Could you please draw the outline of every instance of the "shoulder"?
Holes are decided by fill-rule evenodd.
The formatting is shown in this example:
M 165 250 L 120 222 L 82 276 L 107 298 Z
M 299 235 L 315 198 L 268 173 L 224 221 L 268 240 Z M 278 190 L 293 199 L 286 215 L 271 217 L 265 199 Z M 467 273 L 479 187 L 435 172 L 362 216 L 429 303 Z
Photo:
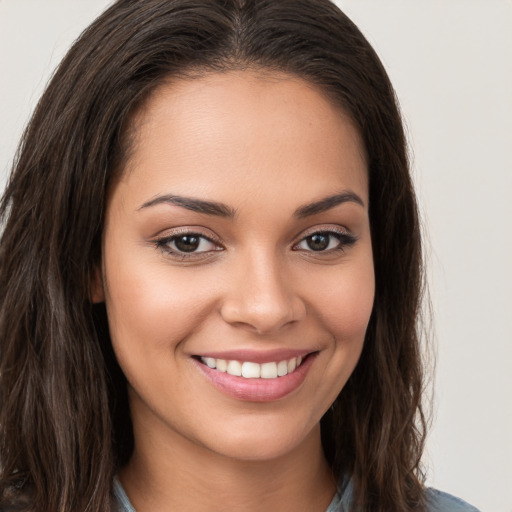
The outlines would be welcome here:
M 431 488 L 425 488 L 426 508 L 426 512 L 479 512 L 479 510 L 461 499 L 447 493 Z M 337 494 L 328 508 L 325 512 L 346 512 L 353 509 L 353 490 L 352 481 L 345 480 L 340 481 L 339 489 Z
M 430 488 L 426 490 L 427 504 L 427 508 L 428 512 L 479 512 L 478 509 L 469 504 L 461 499 L 444 492 Z

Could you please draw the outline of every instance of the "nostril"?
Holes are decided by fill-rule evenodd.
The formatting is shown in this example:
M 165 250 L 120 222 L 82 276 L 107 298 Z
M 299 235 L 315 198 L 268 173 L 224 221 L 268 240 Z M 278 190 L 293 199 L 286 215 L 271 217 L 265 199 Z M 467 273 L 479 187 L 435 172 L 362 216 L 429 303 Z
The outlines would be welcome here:
M 282 296 L 278 297 L 267 294 L 267 297 L 250 297 L 226 300 L 220 309 L 220 313 L 223 320 L 235 327 L 242 328 L 247 328 L 259 334 L 267 334 L 276 331 L 300 320 L 305 316 L 305 306 L 298 298 Z

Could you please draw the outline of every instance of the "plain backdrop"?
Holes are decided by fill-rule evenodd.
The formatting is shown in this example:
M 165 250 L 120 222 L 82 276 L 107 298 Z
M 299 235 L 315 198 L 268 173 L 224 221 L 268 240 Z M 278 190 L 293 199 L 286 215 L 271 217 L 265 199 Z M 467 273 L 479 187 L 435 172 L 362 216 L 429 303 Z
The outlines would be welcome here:
M 512 43 L 512 4 L 511 0 L 341 0 L 337 2 L 368 37 L 382 59 L 397 90 L 405 118 L 425 231 L 428 239 L 426 248 L 437 352 L 435 423 L 427 447 L 428 484 L 464 498 L 485 512 L 512 512 Z M 0 190 L 5 182 L 21 132 L 54 68 L 79 33 L 110 3 L 104 0 L 0 0 Z

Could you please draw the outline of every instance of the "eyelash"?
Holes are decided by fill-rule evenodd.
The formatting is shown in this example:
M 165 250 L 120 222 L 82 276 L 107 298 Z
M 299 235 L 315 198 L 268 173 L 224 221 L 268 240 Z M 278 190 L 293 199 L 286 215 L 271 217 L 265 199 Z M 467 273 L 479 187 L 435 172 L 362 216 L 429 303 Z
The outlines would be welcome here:
M 212 256 L 212 253 L 225 249 L 219 242 L 212 238 L 197 232 L 184 230 L 184 231 L 161 237 L 153 242 L 156 247 L 172 257 L 178 258 L 182 261 L 192 259 L 198 260 Z M 324 254 L 333 254 L 342 252 L 353 245 L 357 242 L 357 238 L 345 231 L 331 228 L 327 229 L 318 229 L 313 231 L 302 237 L 300 241 L 292 246 L 292 250 L 308 253 L 320 256 Z M 199 248 L 205 241 L 217 247 L 213 249 L 200 251 L 194 250 L 189 252 L 181 250 L 175 246 L 174 250 L 169 244 L 175 244 L 177 240 L 185 237 L 194 238 L 199 239 L 198 246 Z M 309 249 L 300 248 L 299 246 L 304 243 L 308 243 L 308 239 L 312 239 L 315 236 L 324 236 L 328 237 L 328 245 L 326 249 L 316 251 L 310 247 Z M 329 248 L 332 242 L 332 238 L 336 238 L 338 242 L 336 246 Z

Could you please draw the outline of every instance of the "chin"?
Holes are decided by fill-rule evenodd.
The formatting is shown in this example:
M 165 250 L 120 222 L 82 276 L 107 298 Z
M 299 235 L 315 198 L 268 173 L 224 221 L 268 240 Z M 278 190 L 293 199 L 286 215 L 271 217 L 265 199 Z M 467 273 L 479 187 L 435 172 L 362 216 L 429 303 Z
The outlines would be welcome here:
M 320 427 L 318 422 L 311 428 L 300 430 L 296 425 L 277 424 L 269 421 L 267 425 L 260 421 L 256 421 L 235 433 L 233 428 L 224 431 L 222 435 L 215 436 L 214 442 L 208 443 L 210 449 L 219 454 L 234 460 L 250 462 L 261 462 L 275 460 L 304 451 L 309 446 L 316 446 L 320 441 Z

